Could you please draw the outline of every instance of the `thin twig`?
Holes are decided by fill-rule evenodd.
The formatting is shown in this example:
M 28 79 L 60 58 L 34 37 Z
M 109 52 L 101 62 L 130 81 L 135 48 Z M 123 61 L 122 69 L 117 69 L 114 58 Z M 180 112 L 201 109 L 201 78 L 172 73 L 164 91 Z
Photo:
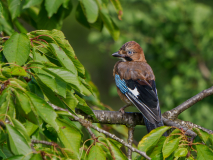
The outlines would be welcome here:
M 164 113 L 163 115 L 165 118 L 174 120 L 177 119 L 178 115 L 180 114 L 187 109 L 199 101 L 203 99 L 208 96 L 212 95 L 213 93 L 213 86 L 209 88 L 205 90 L 204 90 L 191 98 L 186 101 L 180 105 L 173 109 Z
M 88 125 L 87 127 L 85 127 L 88 131 L 91 137 L 91 138 L 95 140 L 96 138 L 96 137 Z
M 128 144 L 132 146 L 134 133 L 134 127 L 129 127 L 128 130 Z M 129 149 L 128 148 L 127 155 L 128 160 L 132 160 L 132 151 Z
M 57 144 L 55 142 L 51 142 L 39 140 L 31 140 L 31 143 L 36 144 L 43 144 L 52 146 L 56 146 Z
M 119 142 L 130 149 L 134 152 L 138 153 L 144 157 L 149 160 L 151 159 L 150 157 L 146 155 L 146 153 L 139 150 L 135 148 L 128 144 L 129 143 L 124 142 L 124 140 L 119 138 L 113 134 L 110 133 L 96 126 L 92 125 L 92 123 L 84 119 L 78 117 L 65 109 L 59 107 L 49 103 L 53 108 L 53 109 L 57 110 L 64 111 L 68 112 L 75 120 L 80 122 L 83 126 L 85 126 L 90 125 L 88 126 L 98 131 L 99 132 L 104 134 L 115 140 Z

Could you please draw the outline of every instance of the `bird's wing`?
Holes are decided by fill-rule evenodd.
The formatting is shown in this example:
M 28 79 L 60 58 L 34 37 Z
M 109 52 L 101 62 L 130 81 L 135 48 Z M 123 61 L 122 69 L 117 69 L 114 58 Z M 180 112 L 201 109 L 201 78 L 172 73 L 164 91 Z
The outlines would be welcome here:
M 117 86 L 121 91 L 122 93 L 126 95 L 129 100 L 136 106 L 143 115 L 149 122 L 154 123 L 161 121 L 161 115 L 160 111 L 158 98 L 154 80 L 151 80 L 150 83 L 149 83 L 144 80 L 139 80 L 141 79 L 135 80 L 130 79 L 128 80 L 120 79 L 120 77 L 117 73 L 115 76 L 115 81 Z

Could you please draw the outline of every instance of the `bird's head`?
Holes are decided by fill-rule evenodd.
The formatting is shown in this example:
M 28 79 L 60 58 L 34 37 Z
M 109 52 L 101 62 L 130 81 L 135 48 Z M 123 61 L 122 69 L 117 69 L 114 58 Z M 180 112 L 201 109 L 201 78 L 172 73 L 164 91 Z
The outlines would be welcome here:
M 117 57 L 123 60 L 124 61 L 137 61 L 146 62 L 144 54 L 142 49 L 139 44 L 134 41 L 130 41 L 128 42 L 127 42 L 120 48 L 118 52 L 112 54 L 112 56 Z

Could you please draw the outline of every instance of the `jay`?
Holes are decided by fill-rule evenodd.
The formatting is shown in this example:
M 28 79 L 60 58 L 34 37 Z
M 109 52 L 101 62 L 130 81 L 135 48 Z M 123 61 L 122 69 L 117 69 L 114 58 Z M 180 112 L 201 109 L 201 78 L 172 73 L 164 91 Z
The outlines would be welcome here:
M 124 109 L 129 106 L 132 105 L 136 106 L 138 110 L 142 113 L 147 130 L 149 132 L 154 129 L 163 125 L 157 92 L 155 82 L 155 76 L 152 69 L 146 61 L 143 51 L 139 44 L 133 41 L 131 41 L 126 43 L 120 48 L 118 52 L 112 54 L 112 56 L 122 59 L 116 63 L 113 70 L 113 74 L 117 88 L 118 95 L 120 96 L 121 100 L 128 104 L 119 110 L 124 114 Z M 166 133 L 163 135 L 166 136 Z

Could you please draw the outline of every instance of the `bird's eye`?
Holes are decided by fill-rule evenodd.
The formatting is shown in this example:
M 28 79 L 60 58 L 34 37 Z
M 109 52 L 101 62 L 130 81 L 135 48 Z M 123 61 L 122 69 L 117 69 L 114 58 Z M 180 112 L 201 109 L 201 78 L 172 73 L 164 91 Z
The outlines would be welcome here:
M 128 51 L 128 55 L 129 53 L 130 55 L 134 53 L 132 51 Z

